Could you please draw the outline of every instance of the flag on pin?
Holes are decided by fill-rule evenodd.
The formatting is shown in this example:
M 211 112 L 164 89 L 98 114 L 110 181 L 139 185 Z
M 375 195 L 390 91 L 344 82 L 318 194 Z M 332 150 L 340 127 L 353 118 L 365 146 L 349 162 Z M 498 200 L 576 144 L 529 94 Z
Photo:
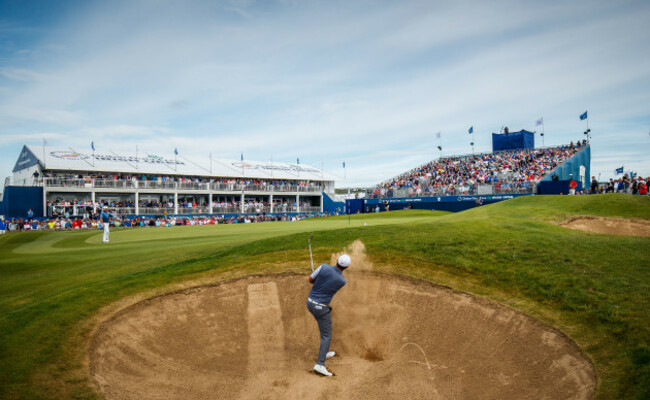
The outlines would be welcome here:
M 436 138 L 440 139 L 441 137 L 441 132 L 437 132 L 439 133 L 436 133 Z
M 342 164 L 343 169 L 344 168 L 346 168 L 346 164 L 344 161 Z
M 544 125 L 543 124 L 543 117 L 539 119 L 536 122 L 536 126 Z
M 178 155 L 178 151 L 177 148 L 175 148 L 174 153 L 176 155 Z
M 473 126 L 470 127 L 468 132 L 470 133 L 468 134 L 472 134 L 473 132 Z
M 94 141 L 91 142 L 91 147 L 94 152 L 95 150 Z
M 584 113 L 580 115 L 580 120 L 584 120 L 588 118 L 588 114 L 586 110 Z

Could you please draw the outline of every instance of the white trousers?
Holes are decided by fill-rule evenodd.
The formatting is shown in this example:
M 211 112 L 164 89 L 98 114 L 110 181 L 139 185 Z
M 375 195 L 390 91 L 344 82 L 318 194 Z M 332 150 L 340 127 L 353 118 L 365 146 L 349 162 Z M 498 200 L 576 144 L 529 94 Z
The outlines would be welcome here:
M 108 243 L 109 241 L 109 223 L 103 223 L 103 241 L 104 243 Z

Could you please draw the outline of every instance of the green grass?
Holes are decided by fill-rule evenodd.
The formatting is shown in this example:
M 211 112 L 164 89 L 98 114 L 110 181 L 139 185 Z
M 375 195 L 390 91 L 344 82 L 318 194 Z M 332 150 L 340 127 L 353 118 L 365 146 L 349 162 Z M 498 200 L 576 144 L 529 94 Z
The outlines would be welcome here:
M 314 260 L 328 260 L 331 253 L 361 238 L 373 263 L 384 271 L 405 274 L 437 282 L 504 302 L 567 332 L 593 360 L 599 377 L 598 399 L 650 398 L 650 275 L 647 251 L 650 238 L 590 234 L 559 227 L 553 223 L 578 215 L 613 216 L 650 220 L 650 199 L 621 195 L 593 196 L 534 196 L 515 199 L 454 214 L 418 210 L 308 220 L 297 222 L 120 230 L 111 233 L 111 245 L 100 244 L 100 232 L 30 232 L 0 237 L 0 399 L 99 398 L 85 374 L 84 361 L 91 320 L 100 309 L 127 296 L 151 294 L 186 280 L 224 279 L 234 275 L 286 269 L 308 268 L 307 235 L 314 234 Z

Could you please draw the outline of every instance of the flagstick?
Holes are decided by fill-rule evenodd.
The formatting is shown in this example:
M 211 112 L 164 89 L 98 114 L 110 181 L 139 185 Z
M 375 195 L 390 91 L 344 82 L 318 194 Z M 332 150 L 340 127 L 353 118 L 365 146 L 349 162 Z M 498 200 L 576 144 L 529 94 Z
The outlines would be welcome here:
M 137 170 L 139 166 L 138 161 L 138 145 L 136 145 L 136 168 Z
M 542 147 L 544 147 L 545 130 L 544 125 L 543 116 L 542 118 Z
M 45 139 L 43 139 L 43 162 L 44 166 L 43 164 L 43 169 L 45 169 L 46 160 L 45 159 L 46 155 L 45 148 Z
M 212 160 L 211 151 L 209 155 L 210 161 L 210 173 L 212 173 Z

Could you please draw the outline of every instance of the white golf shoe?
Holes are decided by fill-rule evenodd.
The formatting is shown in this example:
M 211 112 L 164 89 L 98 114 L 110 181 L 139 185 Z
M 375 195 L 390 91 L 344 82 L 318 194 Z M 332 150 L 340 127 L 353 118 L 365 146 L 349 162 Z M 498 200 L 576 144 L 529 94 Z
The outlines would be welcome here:
M 333 374 L 327 370 L 325 366 L 323 365 L 315 364 L 314 368 L 313 369 L 315 372 L 324 376 L 332 376 Z
M 326 359 L 328 359 L 332 358 L 337 354 L 333 351 L 331 351 L 326 354 Z

